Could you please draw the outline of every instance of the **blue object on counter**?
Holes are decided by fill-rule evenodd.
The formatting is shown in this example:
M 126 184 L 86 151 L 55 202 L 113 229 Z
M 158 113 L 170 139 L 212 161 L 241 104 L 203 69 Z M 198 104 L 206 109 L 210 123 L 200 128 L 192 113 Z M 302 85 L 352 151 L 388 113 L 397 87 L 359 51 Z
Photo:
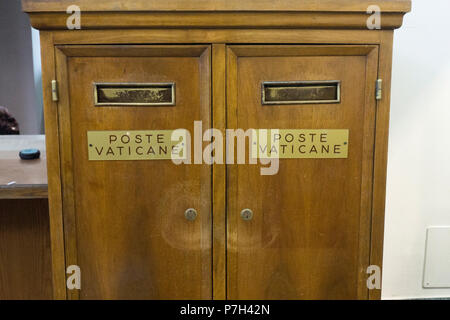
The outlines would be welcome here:
M 40 156 L 40 151 L 37 149 L 24 149 L 19 152 L 19 157 L 23 160 L 31 160 L 38 159 Z

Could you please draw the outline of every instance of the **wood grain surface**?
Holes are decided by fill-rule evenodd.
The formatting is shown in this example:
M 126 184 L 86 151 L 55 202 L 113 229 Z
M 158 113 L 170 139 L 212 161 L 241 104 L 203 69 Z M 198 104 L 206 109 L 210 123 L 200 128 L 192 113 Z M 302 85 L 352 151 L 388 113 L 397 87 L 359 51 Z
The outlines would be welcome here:
M 103 56 L 103 47 L 88 47 L 81 52 L 69 47 L 60 47 L 57 52 L 57 66 L 61 97 L 59 106 L 61 135 L 64 224 L 66 265 L 78 265 L 81 269 L 83 282 L 81 291 L 68 291 L 69 298 L 97 299 L 210 299 L 212 295 L 211 243 L 212 239 L 211 196 L 211 167 L 207 165 L 176 165 L 170 160 L 142 161 L 88 161 L 86 131 L 105 130 L 157 130 L 186 128 L 193 132 L 194 120 L 202 121 L 205 128 L 211 127 L 210 86 L 210 46 L 151 47 L 147 46 L 134 47 L 110 46 L 109 51 L 113 56 Z M 92 86 L 93 82 L 114 82 L 147 83 L 176 82 L 176 105 L 164 107 L 95 107 L 93 103 Z M 184 213 L 187 208 L 195 208 L 199 214 L 195 221 L 185 220 Z
M 29 12 L 61 11 L 65 12 L 70 5 L 78 5 L 85 11 L 334 11 L 338 12 L 353 11 L 366 11 L 368 6 L 376 4 L 383 8 L 387 12 L 405 12 L 410 10 L 411 6 L 411 0 L 341 0 L 337 1 L 333 0 L 279 0 L 275 1 L 271 0 L 248 0 L 244 1 L 236 0 L 173 0 L 169 1 L 147 0 L 133 0 L 121 1 L 99 0 L 95 1 L 85 0 L 22 0 L 22 6 L 24 11 Z
M 52 278 L 48 207 L 47 199 L 10 199 L 0 201 L 0 299 L 21 299 L 52 299 Z
M 371 199 L 372 165 L 375 121 L 375 100 L 373 94 L 377 71 L 377 47 L 334 47 L 283 46 L 235 47 L 231 46 L 228 51 L 228 89 L 227 94 L 228 126 L 232 128 L 323 129 L 350 129 L 348 159 L 280 159 L 279 172 L 272 176 L 262 176 L 258 165 L 228 166 L 228 244 L 227 274 L 229 299 L 366 299 L 368 295 L 365 279 L 365 269 L 369 266 Z M 263 81 L 294 81 L 341 80 L 341 102 L 337 104 L 263 106 L 261 102 L 260 86 Z M 240 211 L 249 207 L 255 213 L 251 222 L 240 219 Z

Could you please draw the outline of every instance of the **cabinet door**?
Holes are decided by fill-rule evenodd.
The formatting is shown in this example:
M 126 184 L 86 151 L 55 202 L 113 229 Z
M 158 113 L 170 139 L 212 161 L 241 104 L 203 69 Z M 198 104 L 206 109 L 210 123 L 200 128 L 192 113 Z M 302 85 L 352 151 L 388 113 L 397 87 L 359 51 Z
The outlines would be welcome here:
M 348 155 L 335 158 L 327 158 L 308 149 L 309 157 L 304 157 L 299 152 L 290 158 L 280 158 L 278 174 L 261 176 L 260 165 L 228 165 L 227 256 L 227 290 L 229 299 L 364 299 L 368 297 L 366 269 L 369 265 L 373 155 L 375 119 L 375 90 L 378 50 L 376 46 L 229 46 L 227 53 L 227 88 L 228 128 L 285 129 L 348 130 L 348 140 L 340 142 L 347 143 Z M 251 220 L 243 219 L 240 214 L 246 207 L 254 212 Z M 306 135 L 308 140 L 300 151 L 311 148 L 311 136 Z M 305 138 L 293 132 L 299 146 Z
M 212 290 L 211 267 L 211 167 L 204 165 L 176 165 L 169 159 L 147 160 L 122 157 L 121 152 L 128 152 L 127 137 L 112 151 L 117 157 L 112 159 L 103 153 L 104 158 L 92 159 L 88 150 L 95 147 L 87 132 L 101 135 L 100 131 L 119 132 L 110 142 L 117 142 L 131 131 L 187 129 L 193 133 L 194 120 L 202 120 L 205 127 L 210 126 L 210 46 L 60 46 L 56 48 L 59 91 L 60 134 L 63 194 L 63 213 L 66 266 L 77 265 L 81 270 L 81 290 L 68 290 L 69 298 L 95 299 L 210 299 Z M 194 208 L 198 214 L 195 220 L 186 219 L 185 212 L 188 208 Z M 143 132 L 140 140 L 149 138 Z

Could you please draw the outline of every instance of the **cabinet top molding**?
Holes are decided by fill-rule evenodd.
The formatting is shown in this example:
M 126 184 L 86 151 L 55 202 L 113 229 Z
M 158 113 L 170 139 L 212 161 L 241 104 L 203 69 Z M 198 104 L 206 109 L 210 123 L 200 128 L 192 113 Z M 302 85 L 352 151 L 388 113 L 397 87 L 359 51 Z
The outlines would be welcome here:
M 377 5 L 381 10 L 381 29 L 394 29 L 401 26 L 404 14 L 411 10 L 411 0 L 233 0 L 115 0 L 22 0 L 22 9 L 30 15 L 31 23 L 36 29 L 66 29 L 67 11 L 70 6 L 75 5 L 81 9 L 82 29 L 170 28 L 312 28 L 322 28 L 363 29 L 367 27 L 368 10 L 370 6 Z
M 94 1 L 90 0 L 22 0 L 23 10 L 26 12 L 65 12 L 68 6 L 73 5 L 77 5 L 84 11 L 166 11 L 310 11 L 355 12 L 366 11 L 370 5 L 379 5 L 383 12 L 409 12 L 411 8 L 411 0 L 244 0 L 169 0 L 165 1 L 155 0 L 98 0 Z

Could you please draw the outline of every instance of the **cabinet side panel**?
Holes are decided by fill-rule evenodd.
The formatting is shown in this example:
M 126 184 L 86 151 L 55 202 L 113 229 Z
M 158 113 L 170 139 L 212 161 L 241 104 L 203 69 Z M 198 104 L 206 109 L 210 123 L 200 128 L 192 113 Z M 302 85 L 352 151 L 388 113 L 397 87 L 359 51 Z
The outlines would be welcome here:
M 60 174 L 59 137 L 58 122 L 57 103 L 52 101 L 51 81 L 55 78 L 55 61 L 53 41 L 53 36 L 52 32 L 40 31 L 41 45 L 42 67 L 43 98 L 46 139 L 47 168 L 48 172 L 48 189 L 50 220 L 51 249 L 52 253 L 52 269 L 53 295 L 54 299 L 66 299 L 65 280 L 65 270 L 64 247 L 63 234 L 62 211 L 61 183 Z
M 381 269 L 383 262 L 384 219 L 385 213 L 386 179 L 389 125 L 390 105 L 390 97 L 392 62 L 393 31 L 383 31 L 382 38 L 382 42 L 380 46 L 379 67 L 379 78 L 383 79 L 383 95 L 382 100 L 378 101 L 376 119 L 375 155 L 374 165 L 373 202 L 372 215 L 371 255 L 370 265 L 378 265 Z M 370 290 L 369 299 L 381 299 L 381 290 Z

